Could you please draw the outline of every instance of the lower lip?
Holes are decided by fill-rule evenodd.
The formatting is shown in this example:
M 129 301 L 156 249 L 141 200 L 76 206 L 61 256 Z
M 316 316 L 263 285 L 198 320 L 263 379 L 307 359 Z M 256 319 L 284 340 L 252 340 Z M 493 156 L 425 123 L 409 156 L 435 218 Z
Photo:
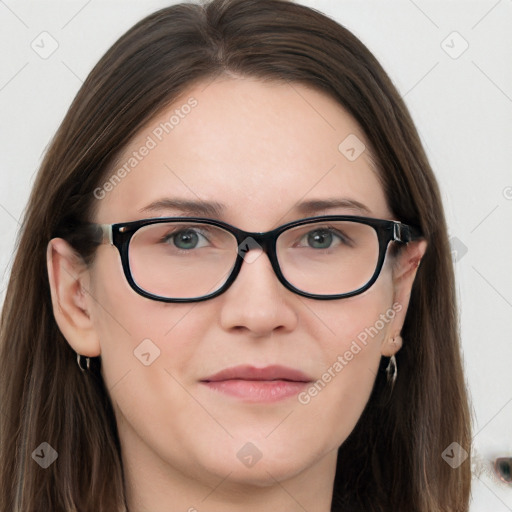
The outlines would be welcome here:
M 255 380 L 246 380 L 235 379 L 231 380 L 210 382 L 202 382 L 211 389 L 222 392 L 228 395 L 254 402 L 272 402 L 281 400 L 296 395 L 304 389 L 309 383 L 305 382 L 278 380 L 267 381 Z

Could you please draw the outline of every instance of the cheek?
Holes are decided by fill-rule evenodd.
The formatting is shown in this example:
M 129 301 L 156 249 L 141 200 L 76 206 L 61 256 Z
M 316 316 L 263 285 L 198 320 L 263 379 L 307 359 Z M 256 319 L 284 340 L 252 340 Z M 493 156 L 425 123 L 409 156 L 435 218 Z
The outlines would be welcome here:
M 91 306 L 94 317 L 94 325 L 101 344 L 102 372 L 108 390 L 130 372 L 130 381 L 140 370 L 144 370 L 140 377 L 150 382 L 157 373 L 164 371 L 164 367 L 170 370 L 185 368 L 197 348 L 194 341 L 200 339 L 199 332 L 207 326 L 208 319 L 193 314 L 194 304 L 169 304 L 144 298 L 132 290 L 125 278 L 119 260 L 119 255 L 112 250 L 111 254 L 103 255 L 91 274 Z M 194 322 L 187 321 L 194 316 Z
M 344 299 L 342 304 L 333 302 L 311 307 L 332 333 L 324 337 L 316 345 L 322 350 L 318 355 L 319 378 L 299 396 L 299 402 L 311 411 L 322 412 L 325 421 L 323 427 L 336 439 L 341 443 L 349 434 L 357 422 L 370 396 L 377 373 L 381 357 L 381 346 L 386 337 L 396 312 L 393 301 L 391 273 L 383 270 L 382 275 L 373 287 L 364 294 L 348 299 Z
M 199 437 L 194 432 L 200 417 L 202 425 L 210 420 L 200 405 L 192 399 L 187 387 L 187 369 L 191 367 L 207 328 L 213 320 L 195 311 L 197 304 L 168 304 L 147 299 L 137 294 L 130 288 L 123 274 L 116 271 L 115 262 L 109 261 L 110 265 L 99 265 L 92 276 L 91 291 L 95 325 L 101 346 L 101 372 L 115 411 L 118 424 L 127 440 L 134 429 L 143 439 L 162 444 L 158 448 L 163 452 L 164 446 L 171 458 L 180 458 L 180 443 L 169 448 L 169 436 L 177 438 L 184 436 Z
M 389 330 L 396 313 L 396 306 L 393 306 L 393 283 L 390 265 L 385 265 L 376 283 L 364 293 L 341 301 L 328 301 L 311 306 L 332 334 L 321 343 L 325 352 L 333 355 L 346 354 L 346 359 L 350 361 L 363 360 L 371 354 L 380 350 L 381 343 L 386 336 Z

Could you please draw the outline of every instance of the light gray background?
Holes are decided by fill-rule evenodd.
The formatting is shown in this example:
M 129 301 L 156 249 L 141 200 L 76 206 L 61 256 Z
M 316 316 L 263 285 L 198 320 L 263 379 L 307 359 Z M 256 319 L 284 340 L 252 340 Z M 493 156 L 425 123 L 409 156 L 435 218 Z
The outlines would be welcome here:
M 471 512 L 512 512 L 512 486 L 501 483 L 492 475 L 491 462 L 497 456 L 512 456 L 512 142 L 512 0 L 448 1 L 416 0 L 369 1 L 306 0 L 301 2 L 333 17 L 360 37 L 382 63 L 408 104 L 441 187 L 454 251 L 460 304 L 462 341 L 465 367 L 474 409 L 474 486 Z M 123 32 L 150 12 L 175 2 L 153 1 L 40 1 L 0 0 L 0 219 L 2 230 L 0 241 L 0 302 L 4 298 L 17 232 L 30 189 L 43 154 L 79 87 L 95 63 Z M 42 55 L 53 44 L 59 45 L 50 56 Z

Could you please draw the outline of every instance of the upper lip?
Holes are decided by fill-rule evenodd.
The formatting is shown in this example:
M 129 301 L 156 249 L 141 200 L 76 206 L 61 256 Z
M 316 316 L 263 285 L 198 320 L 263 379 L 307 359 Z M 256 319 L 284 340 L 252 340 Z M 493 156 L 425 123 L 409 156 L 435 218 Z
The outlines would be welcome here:
M 237 379 L 240 380 L 256 380 L 260 381 L 281 380 L 304 382 L 310 382 L 313 380 L 306 374 L 299 370 L 279 365 L 273 365 L 260 368 L 248 365 L 240 365 L 238 366 L 230 367 L 203 379 L 202 382 L 214 382 Z

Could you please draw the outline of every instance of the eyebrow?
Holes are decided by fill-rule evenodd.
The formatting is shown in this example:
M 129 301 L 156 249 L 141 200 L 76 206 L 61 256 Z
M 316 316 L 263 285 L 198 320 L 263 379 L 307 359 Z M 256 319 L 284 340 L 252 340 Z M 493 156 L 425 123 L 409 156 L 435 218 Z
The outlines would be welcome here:
M 149 213 L 164 210 L 177 210 L 185 214 L 190 215 L 201 216 L 220 217 L 225 208 L 222 204 L 217 202 L 200 200 L 196 201 L 187 200 L 176 198 L 165 198 L 153 202 L 139 210 L 140 213 Z
M 153 202 L 139 210 L 140 213 L 150 213 L 165 210 L 175 210 L 187 215 L 214 217 L 221 217 L 226 208 L 223 204 L 213 201 L 208 201 L 200 200 L 194 201 L 177 198 L 165 198 Z M 303 215 L 310 215 L 330 209 L 341 208 L 358 211 L 358 213 L 371 214 L 370 209 L 359 201 L 347 198 L 328 198 L 326 199 L 314 199 L 302 202 L 294 206 L 291 210 Z
M 302 214 L 307 215 L 330 209 L 341 208 L 357 211 L 359 213 L 370 214 L 371 210 L 366 206 L 360 202 L 349 198 L 330 198 L 326 199 L 315 199 L 303 202 L 295 206 L 295 210 Z

